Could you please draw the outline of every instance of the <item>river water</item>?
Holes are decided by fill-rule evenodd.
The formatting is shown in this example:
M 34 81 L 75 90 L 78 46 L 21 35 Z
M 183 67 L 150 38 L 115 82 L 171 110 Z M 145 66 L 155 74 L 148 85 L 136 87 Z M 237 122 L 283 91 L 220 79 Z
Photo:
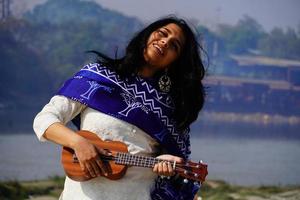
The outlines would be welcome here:
M 201 134 L 199 136 L 195 136 L 191 138 L 192 146 L 192 160 L 202 160 L 207 163 L 209 172 L 208 179 L 213 179 L 224 180 L 232 184 L 247 185 L 300 185 L 300 140 L 291 138 L 265 138 L 224 137 L 218 137 L 213 134 L 206 134 L 211 136 L 206 137 Z M 25 134 L 0 134 L 0 157 L 1 161 L 0 166 L 0 180 L 26 180 L 43 179 L 50 176 L 63 175 L 63 171 L 60 165 L 60 147 L 51 143 L 40 143 L 36 138 L 34 133 L 29 133 Z

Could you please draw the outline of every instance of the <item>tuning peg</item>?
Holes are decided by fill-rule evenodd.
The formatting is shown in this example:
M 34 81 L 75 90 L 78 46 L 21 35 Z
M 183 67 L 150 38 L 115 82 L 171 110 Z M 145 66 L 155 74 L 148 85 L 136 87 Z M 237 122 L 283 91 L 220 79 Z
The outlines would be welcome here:
M 188 183 L 188 179 L 184 179 L 183 181 L 185 184 Z
M 196 168 L 200 168 L 200 165 L 196 165 Z M 199 163 L 202 164 L 203 162 L 204 161 L 200 160 Z

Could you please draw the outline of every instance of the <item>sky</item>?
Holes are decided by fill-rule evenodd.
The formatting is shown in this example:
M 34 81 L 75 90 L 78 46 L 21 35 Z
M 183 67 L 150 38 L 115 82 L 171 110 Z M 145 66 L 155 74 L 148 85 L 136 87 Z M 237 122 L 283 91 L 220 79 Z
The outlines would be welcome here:
M 150 21 L 170 13 L 174 13 L 186 18 L 193 18 L 198 20 L 202 24 L 214 29 L 217 23 L 236 24 L 239 19 L 243 18 L 245 14 L 257 20 L 263 26 L 266 31 L 269 31 L 275 27 L 280 27 L 284 28 L 289 27 L 296 28 L 300 23 L 300 0 L 184 0 L 126 0 L 97 0 L 102 6 L 119 11 L 126 14 L 138 17 L 144 21 Z
M 285 28 L 290 27 L 296 29 L 300 26 L 300 0 L 92 0 L 99 3 L 105 8 L 118 11 L 126 15 L 136 17 L 147 23 L 169 14 L 175 14 L 186 19 L 191 19 L 211 29 L 215 29 L 219 23 L 224 23 L 233 25 L 237 23 L 243 16 L 247 15 L 255 19 L 258 23 L 262 25 L 265 31 L 269 31 L 276 27 Z M 25 9 L 31 9 L 34 5 L 45 2 L 47 0 L 14 0 L 14 5 L 19 4 Z

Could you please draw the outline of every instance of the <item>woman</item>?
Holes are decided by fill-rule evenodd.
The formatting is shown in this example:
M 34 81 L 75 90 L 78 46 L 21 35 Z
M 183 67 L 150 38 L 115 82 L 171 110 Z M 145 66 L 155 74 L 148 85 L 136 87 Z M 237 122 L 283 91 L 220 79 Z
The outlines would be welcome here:
M 135 36 L 127 46 L 125 56 L 120 59 L 112 59 L 100 53 L 96 52 L 100 58 L 99 62 L 84 66 L 73 78 L 69 79 L 59 91 L 35 118 L 34 123 L 34 130 L 41 141 L 48 140 L 73 149 L 78 158 L 81 167 L 86 175 L 94 178 L 85 182 L 77 182 L 66 177 L 64 190 L 61 196 L 62 200 L 78 199 L 192 199 L 199 188 L 199 184 L 189 183 L 183 184 L 181 179 L 174 174 L 173 168 L 169 161 L 181 162 L 189 157 L 189 126 L 196 118 L 204 102 L 204 91 L 201 81 L 205 73 L 199 53 L 197 42 L 193 33 L 189 27 L 183 20 L 171 17 L 159 20 L 151 24 Z M 107 174 L 108 170 L 106 165 L 101 161 L 101 155 L 109 155 L 109 152 L 103 149 L 97 149 L 87 140 L 64 125 L 71 120 L 81 129 L 90 131 L 96 134 L 103 140 L 112 140 L 124 142 L 128 147 L 129 153 L 139 155 L 154 156 L 167 161 L 156 164 L 152 170 L 130 166 L 122 179 L 114 181 L 99 176 L 100 173 Z

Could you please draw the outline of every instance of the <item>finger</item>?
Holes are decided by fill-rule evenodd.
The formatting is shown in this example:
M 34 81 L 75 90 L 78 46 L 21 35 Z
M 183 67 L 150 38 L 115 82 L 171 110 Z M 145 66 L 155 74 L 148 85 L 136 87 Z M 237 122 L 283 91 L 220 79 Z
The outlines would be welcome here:
M 167 165 L 168 169 L 168 170 L 171 176 L 173 176 L 175 172 L 174 173 L 173 168 L 170 162 L 169 161 Z
M 97 165 L 101 170 L 102 174 L 106 176 L 108 175 L 108 170 L 106 166 L 101 159 L 97 159 L 99 160 L 96 160 Z
M 79 162 L 81 170 L 85 172 L 87 170 L 85 166 L 82 162 Z
M 155 164 L 153 168 L 153 172 L 157 173 L 158 171 L 158 164 Z
M 85 167 L 85 164 L 81 162 L 79 162 L 81 170 L 83 171 L 85 176 L 88 178 L 90 177 L 90 175 L 88 171 L 87 167 Z
M 97 164 L 100 168 L 102 172 L 106 177 L 111 170 L 110 166 L 105 163 L 101 160 L 101 155 L 107 156 L 111 156 L 112 154 L 109 150 L 105 149 L 97 148 L 98 154 L 99 155 L 97 160 Z
M 174 162 L 174 161 L 178 163 L 180 163 L 184 162 L 184 159 L 177 156 L 173 156 L 171 157 L 166 159 L 166 160 Z
M 96 161 L 91 161 L 90 164 L 91 168 L 92 167 L 95 174 L 95 176 L 99 176 L 100 174 L 100 170 L 99 166 L 98 166 Z
M 162 164 L 162 169 L 163 175 L 168 176 L 169 174 L 168 166 L 167 165 L 167 161 L 163 161 Z
M 99 155 L 111 156 L 112 154 L 109 150 L 105 149 L 97 148 L 97 151 L 101 154 Z
M 159 162 L 161 163 L 158 163 L 158 173 L 159 175 L 163 175 L 163 162 Z
M 95 174 L 93 167 L 88 163 L 85 163 L 87 164 L 85 165 L 90 176 L 95 177 L 96 176 L 96 172 Z
M 165 155 L 161 155 L 156 158 L 169 161 L 175 161 L 179 163 L 184 162 L 184 159 L 180 157 L 167 154 L 163 154 Z
M 170 161 L 175 161 L 179 163 L 185 162 L 184 161 L 184 159 L 180 157 L 175 156 L 174 155 Z

